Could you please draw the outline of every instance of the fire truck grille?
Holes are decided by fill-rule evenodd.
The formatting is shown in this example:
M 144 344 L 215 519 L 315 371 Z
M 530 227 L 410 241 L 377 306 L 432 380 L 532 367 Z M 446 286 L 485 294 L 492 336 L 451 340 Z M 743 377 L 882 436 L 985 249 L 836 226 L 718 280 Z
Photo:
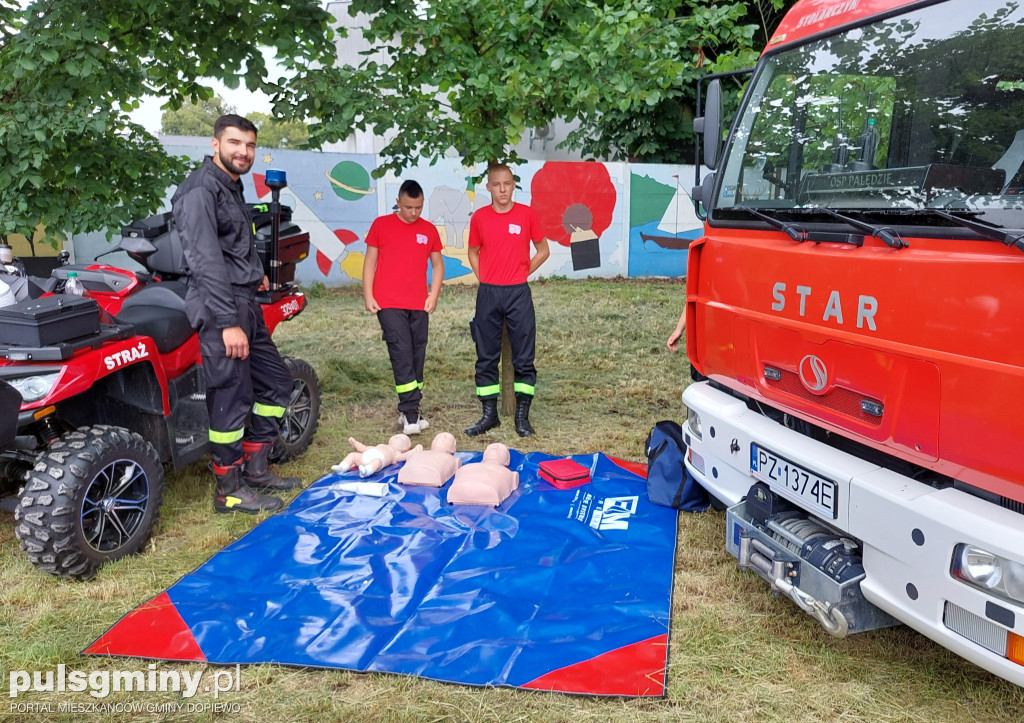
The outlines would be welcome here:
M 875 427 L 881 426 L 882 418 L 868 413 L 863 410 L 862 404 L 865 400 L 877 404 L 880 409 L 882 404 L 864 395 L 842 387 L 836 386 L 826 394 L 818 395 L 812 393 L 801 383 L 798 374 L 782 369 L 781 378 L 777 381 L 765 378 L 765 383 L 771 388 L 833 410 L 839 413 Z
M 1001 497 L 1001 506 L 1024 516 L 1024 502 L 1017 501 L 1006 497 Z
M 944 611 L 943 621 L 947 628 L 983 647 L 1001 656 L 1005 656 L 1007 651 L 1007 634 L 1006 630 L 946 600 Z

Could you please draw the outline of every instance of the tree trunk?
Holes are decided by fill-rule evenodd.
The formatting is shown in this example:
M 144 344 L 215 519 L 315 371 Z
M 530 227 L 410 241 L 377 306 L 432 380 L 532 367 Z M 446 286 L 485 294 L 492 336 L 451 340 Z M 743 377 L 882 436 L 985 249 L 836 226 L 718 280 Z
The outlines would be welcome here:
M 503 325 L 500 369 L 501 369 L 500 393 L 502 402 L 502 412 L 507 417 L 513 417 L 515 410 L 514 379 L 514 373 L 511 348 L 507 327 Z

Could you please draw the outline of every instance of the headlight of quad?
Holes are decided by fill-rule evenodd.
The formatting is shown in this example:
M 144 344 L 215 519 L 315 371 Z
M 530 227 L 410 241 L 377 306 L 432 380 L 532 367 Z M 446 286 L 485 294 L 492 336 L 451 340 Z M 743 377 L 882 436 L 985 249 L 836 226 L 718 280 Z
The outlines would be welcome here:
M 34 375 L 16 378 L 10 378 L 4 379 L 19 392 L 25 402 L 34 402 L 44 398 L 49 394 L 55 383 L 59 374 L 58 372 Z

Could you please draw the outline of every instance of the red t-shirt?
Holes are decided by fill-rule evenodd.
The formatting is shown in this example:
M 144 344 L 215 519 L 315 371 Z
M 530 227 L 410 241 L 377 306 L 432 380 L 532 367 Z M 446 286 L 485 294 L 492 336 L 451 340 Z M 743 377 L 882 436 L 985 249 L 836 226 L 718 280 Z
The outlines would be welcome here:
M 482 283 L 502 285 L 526 284 L 529 273 L 531 240 L 534 244 L 544 239 L 545 235 L 532 209 L 526 205 L 515 203 L 507 213 L 498 213 L 491 205 L 478 209 L 471 217 L 468 245 L 480 247 L 479 266 L 479 276 Z
M 373 284 L 373 295 L 379 307 L 415 310 L 423 310 L 428 293 L 427 269 L 430 253 L 442 251 L 440 236 L 435 226 L 421 217 L 411 224 L 404 222 L 395 214 L 375 218 L 365 239 L 366 245 L 379 248 Z

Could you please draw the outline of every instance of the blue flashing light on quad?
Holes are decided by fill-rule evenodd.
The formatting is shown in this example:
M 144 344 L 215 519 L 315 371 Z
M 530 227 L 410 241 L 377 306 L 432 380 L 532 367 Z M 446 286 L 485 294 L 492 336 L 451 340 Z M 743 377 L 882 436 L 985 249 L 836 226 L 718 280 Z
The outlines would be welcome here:
M 3 507 L 14 511 L 17 538 L 30 561 L 45 571 L 65 578 L 88 579 L 106 562 L 142 551 L 157 520 L 163 492 L 165 464 L 177 470 L 209 453 L 208 419 L 198 337 L 185 316 L 186 268 L 181 243 L 169 212 L 125 226 L 118 247 L 146 270 L 138 272 L 100 263 L 59 266 L 47 279 L 28 278 L 11 263 L 0 268 L 0 280 L 8 281 L 20 301 L 0 308 L 0 491 Z M 291 210 L 278 202 L 277 192 L 287 184 L 283 172 L 267 177 L 276 186 L 272 204 L 252 205 L 257 248 L 271 287 L 259 297 L 269 331 L 302 312 L 308 300 L 294 283 L 295 265 L 309 254 L 309 235 L 291 221 Z M 316 433 L 320 411 L 320 385 L 314 369 L 302 359 L 284 357 L 293 377 L 292 394 L 271 459 L 280 463 L 306 451 Z M 86 288 L 83 298 L 61 294 L 62 283 L 73 270 Z

